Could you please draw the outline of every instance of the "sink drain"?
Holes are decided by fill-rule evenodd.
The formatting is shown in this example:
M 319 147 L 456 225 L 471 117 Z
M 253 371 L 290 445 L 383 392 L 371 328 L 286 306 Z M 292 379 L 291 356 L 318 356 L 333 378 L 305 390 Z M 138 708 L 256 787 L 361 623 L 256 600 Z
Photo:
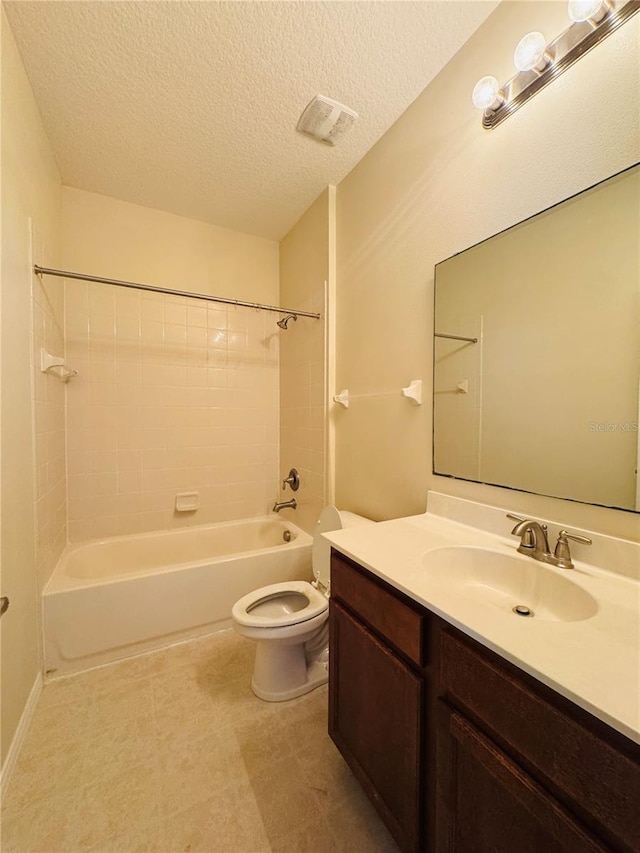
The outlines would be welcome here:
M 519 616 L 532 617 L 536 614 L 528 607 L 524 605 L 517 605 L 512 608 L 512 612 Z

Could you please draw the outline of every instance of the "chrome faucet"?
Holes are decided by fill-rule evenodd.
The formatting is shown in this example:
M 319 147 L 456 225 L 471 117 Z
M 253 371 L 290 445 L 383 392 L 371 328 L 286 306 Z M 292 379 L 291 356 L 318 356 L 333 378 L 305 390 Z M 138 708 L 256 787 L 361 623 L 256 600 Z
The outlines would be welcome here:
M 556 546 L 553 554 L 551 555 L 548 538 L 548 529 L 546 524 L 541 524 L 535 520 L 523 519 L 508 512 L 507 517 L 518 522 L 512 530 L 512 535 L 521 536 L 521 541 L 517 551 L 536 560 L 565 569 L 573 569 L 574 565 L 571 557 L 568 539 L 584 544 L 592 545 L 592 540 L 586 537 L 570 534 L 564 529 L 559 532 Z
M 297 507 L 297 502 L 295 498 L 285 501 L 280 502 L 276 501 L 272 509 L 273 512 L 278 512 L 283 509 L 287 508 L 296 509 Z

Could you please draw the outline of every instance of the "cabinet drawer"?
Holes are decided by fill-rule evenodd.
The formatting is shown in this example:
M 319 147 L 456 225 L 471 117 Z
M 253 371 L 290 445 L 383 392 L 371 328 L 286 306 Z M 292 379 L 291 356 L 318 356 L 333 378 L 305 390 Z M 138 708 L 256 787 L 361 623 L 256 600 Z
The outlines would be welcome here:
M 398 594 L 388 590 L 378 582 L 365 574 L 337 553 L 332 552 L 331 563 L 331 596 L 343 602 L 367 624 L 406 657 L 419 666 L 426 665 L 425 645 L 427 616 L 400 598 Z
M 640 818 L 638 814 L 638 792 L 640 788 L 640 761 L 618 748 L 550 702 L 544 695 L 517 678 L 490 653 L 478 653 L 463 640 L 446 630 L 441 634 L 440 657 L 440 688 L 453 704 L 462 706 L 494 732 L 497 740 L 519 756 L 521 760 L 548 780 L 553 788 L 571 799 L 579 811 L 588 813 L 605 835 L 616 840 L 618 849 L 640 850 Z

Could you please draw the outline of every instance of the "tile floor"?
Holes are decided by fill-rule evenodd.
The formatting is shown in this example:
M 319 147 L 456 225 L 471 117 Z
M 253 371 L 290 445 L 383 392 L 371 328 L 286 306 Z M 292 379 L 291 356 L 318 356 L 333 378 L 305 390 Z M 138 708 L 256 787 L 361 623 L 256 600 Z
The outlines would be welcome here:
M 1 853 L 73 853 L 77 851 L 182 853 L 339 853 L 397 853 L 397 848 L 327 735 L 327 690 L 324 686 L 301 698 L 277 705 L 256 699 L 249 688 L 255 645 L 229 630 L 211 637 L 46 684 L 3 804 L 1 832 Z

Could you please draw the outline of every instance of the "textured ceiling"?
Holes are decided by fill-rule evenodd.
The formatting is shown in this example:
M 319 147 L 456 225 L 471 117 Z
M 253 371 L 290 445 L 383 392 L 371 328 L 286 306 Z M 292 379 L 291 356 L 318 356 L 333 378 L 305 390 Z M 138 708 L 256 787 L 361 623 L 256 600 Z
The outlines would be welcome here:
M 4 3 L 65 184 L 274 239 L 280 239 L 327 184 L 339 182 L 410 104 L 495 7 L 497 2 L 215 2 L 98 1 L 20 0 Z M 358 111 L 359 121 L 334 149 L 309 139 L 294 131 L 301 110 L 317 92 L 338 100 Z

